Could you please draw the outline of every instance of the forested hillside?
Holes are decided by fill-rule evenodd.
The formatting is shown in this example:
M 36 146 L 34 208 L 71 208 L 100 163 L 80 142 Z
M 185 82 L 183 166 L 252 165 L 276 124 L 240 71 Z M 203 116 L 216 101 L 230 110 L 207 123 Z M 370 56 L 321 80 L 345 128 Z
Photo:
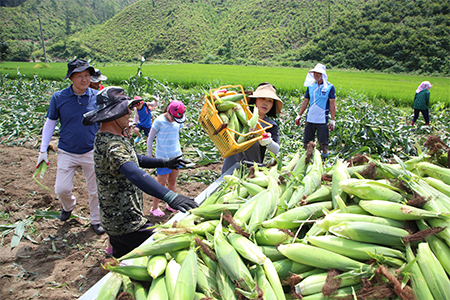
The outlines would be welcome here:
M 299 0 L 236 0 L 232 1 L 222 0 L 143 0 L 125 9 L 115 17 L 90 32 L 77 35 L 89 48 L 104 55 L 112 55 L 114 59 L 127 60 L 142 56 L 159 59 L 172 59 L 184 61 L 215 60 L 255 60 L 272 59 L 282 53 L 300 48 L 322 30 L 328 27 L 342 15 L 363 5 L 367 0 L 332 0 L 321 1 Z
M 305 60 L 322 61 L 335 67 L 382 70 L 390 70 L 394 72 L 425 72 L 431 74 L 450 74 L 450 2 L 438 0 L 412 0 L 406 1 L 385 0 L 372 3 L 368 2 L 362 10 L 353 12 L 339 19 L 333 26 L 317 35 L 313 39 L 307 46 L 301 48 L 292 60 Z
M 98 62 L 138 60 L 142 56 L 149 60 L 172 60 L 184 62 L 235 64 L 269 64 L 285 66 L 304 67 L 320 61 L 332 67 L 426 74 L 450 75 L 450 5 L 448 1 L 431 0 L 258 0 L 139 0 L 68 1 L 64 0 L 28 0 L 18 7 L 0 7 L 2 26 L 0 34 L 3 40 L 9 39 L 11 43 L 23 43 L 22 50 L 29 46 L 28 56 L 9 55 L 8 59 L 26 60 L 32 57 L 39 59 L 44 55 L 39 42 L 30 45 L 30 41 L 39 41 L 39 27 L 36 15 L 40 11 L 48 56 L 65 60 L 75 56 L 88 58 Z
M 91 28 L 93 26 L 101 24 L 121 11 L 121 9 L 139 0 L 35 0 L 19 1 L 13 1 L 5 0 L 5 7 L 0 7 L 0 36 L 2 41 L 8 41 L 12 52 L 8 59 L 15 60 L 27 60 L 31 58 L 31 53 L 42 46 L 38 15 L 39 14 L 41 19 L 44 38 L 48 43 L 49 54 L 52 54 L 54 48 L 54 52 L 67 57 L 72 56 L 70 48 L 77 48 L 69 38 L 70 35 L 76 32 Z

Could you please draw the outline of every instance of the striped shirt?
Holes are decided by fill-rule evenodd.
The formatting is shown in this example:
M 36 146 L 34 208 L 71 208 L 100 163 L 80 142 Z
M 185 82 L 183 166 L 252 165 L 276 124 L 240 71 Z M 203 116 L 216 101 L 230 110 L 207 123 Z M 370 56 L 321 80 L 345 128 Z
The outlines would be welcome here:
M 177 156 L 182 154 L 181 148 L 179 140 L 179 132 L 183 125 L 176 122 L 170 123 L 165 117 L 163 113 L 154 120 L 152 128 L 157 131 L 156 141 L 156 145 L 155 158 L 169 158 Z

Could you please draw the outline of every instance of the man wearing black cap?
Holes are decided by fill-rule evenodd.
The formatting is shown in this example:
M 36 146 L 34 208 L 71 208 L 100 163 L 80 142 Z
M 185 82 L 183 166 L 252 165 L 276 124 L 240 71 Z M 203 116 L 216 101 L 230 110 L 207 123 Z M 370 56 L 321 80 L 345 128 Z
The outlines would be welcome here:
M 174 169 L 184 166 L 186 162 L 180 156 L 164 159 L 159 159 L 137 154 L 130 140 L 132 134 L 128 131 L 131 108 L 139 103 L 140 99 L 131 100 L 124 94 L 124 90 L 120 87 L 109 86 L 99 92 L 97 96 L 97 109 L 84 115 L 83 125 L 91 125 L 101 122 L 101 127 L 96 136 L 94 146 L 94 158 L 100 206 L 101 223 L 109 237 L 110 242 L 113 248 L 113 256 L 118 258 L 126 254 L 146 241 L 153 233 L 152 225 L 143 215 L 143 192 L 163 200 L 169 204 L 173 209 L 184 212 L 198 206 L 194 199 L 178 194 L 161 185 L 151 176 L 139 167 L 150 168 L 164 167 Z
M 47 114 L 47 119 L 43 128 L 39 157 L 37 161 L 37 167 L 44 162 L 49 165 L 47 148 L 55 130 L 57 119 L 60 123 L 59 136 L 57 170 L 55 186 L 55 192 L 62 205 L 60 220 L 65 221 L 69 219 L 76 204 L 76 199 L 72 193 L 74 175 L 77 167 L 81 167 L 85 176 L 89 198 L 90 220 L 91 226 L 97 234 L 103 234 L 104 230 L 100 224 L 97 190 L 93 158 L 93 148 L 95 135 L 98 129 L 98 125 L 88 126 L 83 126 L 82 121 L 84 114 L 97 108 L 96 97 L 97 92 L 89 88 L 90 76 L 94 74 L 94 70 L 86 60 L 76 59 L 68 63 L 68 72 L 64 79 L 69 78 L 72 82 L 70 87 L 54 93 L 51 99 Z

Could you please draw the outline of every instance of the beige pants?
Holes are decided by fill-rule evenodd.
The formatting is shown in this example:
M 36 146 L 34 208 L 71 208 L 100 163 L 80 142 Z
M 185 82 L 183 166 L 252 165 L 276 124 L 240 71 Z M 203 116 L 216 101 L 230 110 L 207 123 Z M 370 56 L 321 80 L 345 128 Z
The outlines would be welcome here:
M 99 205 L 98 201 L 97 188 L 94 166 L 93 155 L 93 150 L 84 154 L 73 154 L 59 149 L 58 151 L 57 172 L 55 186 L 55 192 L 65 211 L 72 211 L 76 204 L 76 199 L 72 193 L 74 176 L 77 167 L 81 167 L 86 179 L 87 189 L 89 196 L 90 222 L 94 225 L 100 224 Z

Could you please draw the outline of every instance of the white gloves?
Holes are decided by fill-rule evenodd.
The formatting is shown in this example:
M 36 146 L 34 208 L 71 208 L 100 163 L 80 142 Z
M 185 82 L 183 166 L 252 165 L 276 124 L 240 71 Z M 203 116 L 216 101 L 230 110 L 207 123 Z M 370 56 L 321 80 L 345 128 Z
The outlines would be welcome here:
M 264 132 L 263 137 L 259 142 L 261 146 L 265 146 L 270 145 L 273 141 L 271 137 L 271 133 L 265 133 Z
M 331 131 L 334 131 L 335 127 L 335 120 L 330 120 L 330 121 L 328 126 Z
M 298 115 L 295 119 L 295 123 L 298 127 L 301 123 L 301 115 Z
M 47 152 L 39 152 L 39 154 L 37 162 L 36 168 L 38 168 L 41 162 L 44 161 L 45 161 L 47 165 L 49 165 L 48 156 Z

